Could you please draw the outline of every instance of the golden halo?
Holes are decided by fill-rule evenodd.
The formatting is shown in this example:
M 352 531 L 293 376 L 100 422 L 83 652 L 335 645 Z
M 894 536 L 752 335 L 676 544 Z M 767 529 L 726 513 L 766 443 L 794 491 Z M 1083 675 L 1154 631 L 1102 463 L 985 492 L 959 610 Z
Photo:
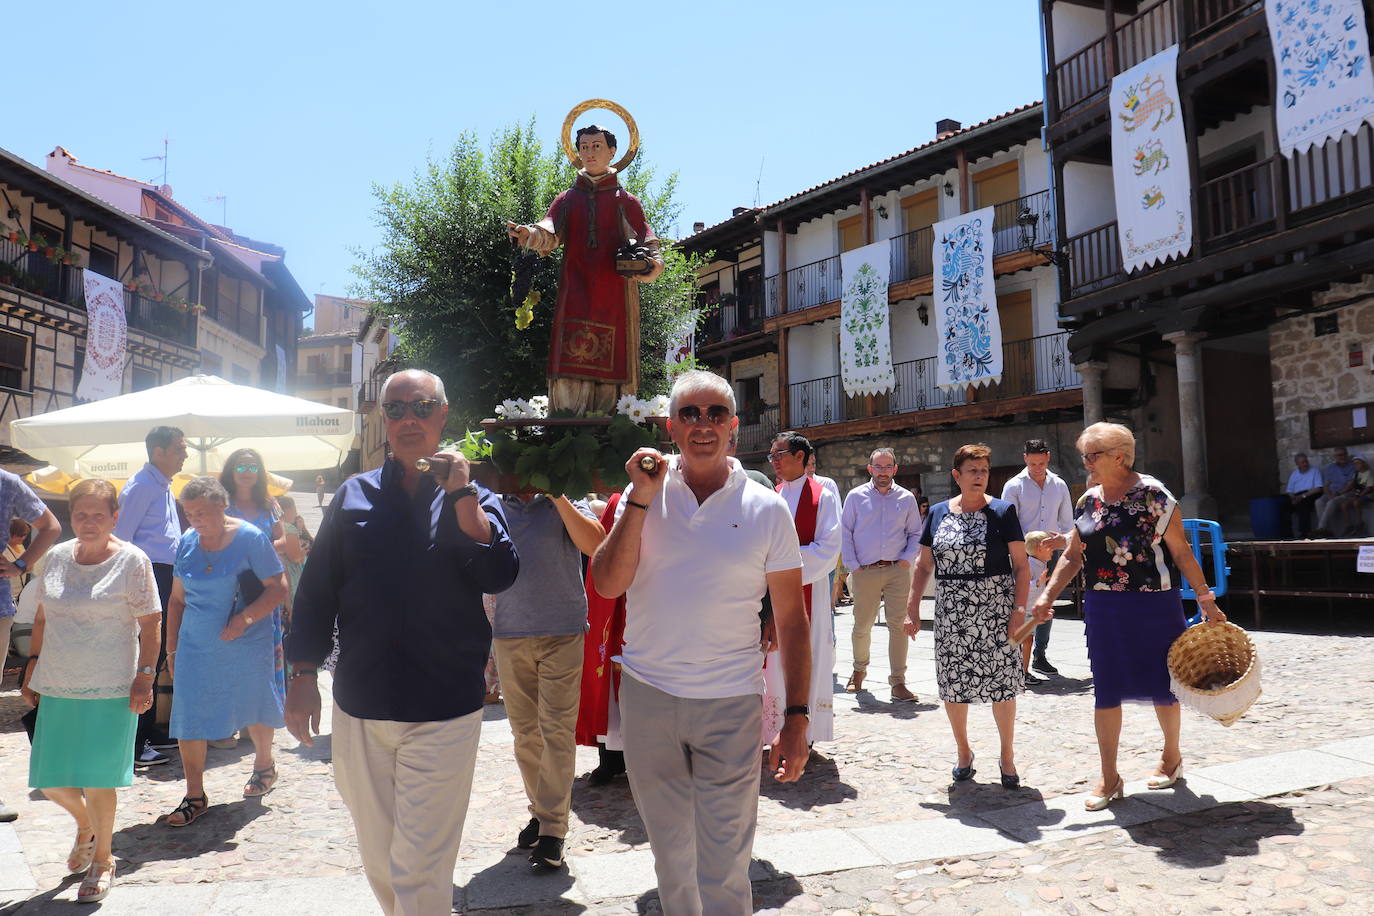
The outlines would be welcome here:
M 635 121 L 625 108 L 617 103 L 606 99 L 589 99 L 575 106 L 565 118 L 562 131 L 562 142 L 565 154 L 574 167 L 580 169 L 584 166 L 572 140 L 572 130 L 575 120 L 581 115 L 590 110 L 599 109 L 610 111 L 622 119 L 629 131 L 629 149 L 612 167 L 619 173 L 633 161 L 639 146 L 639 132 Z

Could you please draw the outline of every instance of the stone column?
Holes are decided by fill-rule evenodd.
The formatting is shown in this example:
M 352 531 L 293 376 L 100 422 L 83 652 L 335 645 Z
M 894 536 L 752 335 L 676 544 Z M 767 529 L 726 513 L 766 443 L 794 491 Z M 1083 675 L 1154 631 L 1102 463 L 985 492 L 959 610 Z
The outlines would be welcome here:
M 1178 390 L 1184 482 L 1184 494 L 1180 501 L 1185 517 L 1216 519 L 1216 503 L 1207 492 L 1205 425 L 1200 357 L 1198 344 L 1206 335 L 1200 332 L 1178 331 L 1164 334 L 1163 338 L 1174 345 Z
M 1106 361 L 1090 361 L 1074 365 L 1082 378 L 1084 427 L 1103 421 L 1105 415 L 1103 400 L 1103 381 L 1108 365 Z

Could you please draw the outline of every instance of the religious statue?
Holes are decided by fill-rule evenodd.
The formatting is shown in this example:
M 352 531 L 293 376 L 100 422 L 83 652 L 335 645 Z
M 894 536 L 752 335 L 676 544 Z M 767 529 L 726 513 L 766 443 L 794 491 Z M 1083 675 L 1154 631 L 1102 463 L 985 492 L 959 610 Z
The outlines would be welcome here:
M 550 410 L 566 409 L 582 416 L 590 412 L 609 412 L 622 394 L 638 394 L 640 353 L 638 284 L 654 281 L 664 269 L 657 238 L 645 219 L 640 200 L 619 185 L 616 174 L 632 161 L 638 147 L 637 127 L 624 108 L 606 100 L 590 100 L 574 108 L 563 123 L 563 149 L 578 170 L 573 186 L 555 197 L 544 219 L 532 225 L 506 224 L 510 238 L 543 257 L 562 244 L 564 251 L 547 367 Z M 631 131 L 628 154 L 612 165 L 618 147 L 613 132 L 594 123 L 576 130 L 575 150 L 569 134 L 576 117 L 593 108 L 604 108 L 620 115 Z

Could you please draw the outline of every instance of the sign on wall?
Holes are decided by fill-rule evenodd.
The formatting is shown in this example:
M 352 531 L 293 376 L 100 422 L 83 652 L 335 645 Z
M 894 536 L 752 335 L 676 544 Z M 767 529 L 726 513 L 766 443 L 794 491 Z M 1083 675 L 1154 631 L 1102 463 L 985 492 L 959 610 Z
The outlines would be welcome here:
M 1174 45 L 1113 78 L 1110 92 L 1111 140 L 1114 190 L 1123 269 L 1128 272 L 1187 254 L 1192 247 L 1191 180 L 1181 104 L 1176 81 L 1178 45 Z
M 1358 129 L 1366 121 L 1374 122 L 1374 75 L 1371 71 L 1364 11 L 1361 0 L 1266 0 L 1265 11 L 1276 65 L 1275 114 L 1280 152 L 1285 156 L 1306 152 L 1309 148 Z
M 97 400 L 119 395 L 122 388 L 127 345 L 127 330 L 123 287 L 119 282 L 85 269 L 83 277 L 88 325 L 83 373 L 75 395 L 84 400 Z
M 939 342 L 937 385 L 946 389 L 990 384 L 999 380 L 1003 372 L 1002 338 L 995 293 L 995 277 L 992 264 L 994 207 L 982 209 L 934 224 L 933 262 L 935 266 L 935 284 L 934 295 L 937 338 Z

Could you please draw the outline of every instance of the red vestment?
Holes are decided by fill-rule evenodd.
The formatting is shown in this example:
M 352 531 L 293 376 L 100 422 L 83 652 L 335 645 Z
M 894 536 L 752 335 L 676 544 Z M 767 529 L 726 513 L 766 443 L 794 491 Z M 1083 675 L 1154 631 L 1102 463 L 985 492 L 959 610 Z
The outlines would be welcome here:
M 595 182 L 581 172 L 571 188 L 556 197 L 546 215 L 564 249 L 547 373 L 549 378 L 568 378 L 626 386 L 632 393 L 638 386 L 640 352 L 638 281 L 621 276 L 615 270 L 616 251 L 632 237 L 642 244 L 657 241 L 652 229 L 646 223 L 640 201 L 620 186 L 614 174 Z
M 608 708 L 613 696 L 618 695 L 619 673 L 612 657 L 619 654 L 623 646 L 626 609 L 625 596 L 608 600 L 595 591 L 590 563 L 584 580 L 588 602 L 588 629 L 584 642 L 584 662 L 578 718 L 575 731 L 576 744 L 595 747 L 608 728 Z M 604 530 L 609 534 L 614 522 L 616 509 L 621 494 L 617 493 L 611 496 L 600 520 Z

